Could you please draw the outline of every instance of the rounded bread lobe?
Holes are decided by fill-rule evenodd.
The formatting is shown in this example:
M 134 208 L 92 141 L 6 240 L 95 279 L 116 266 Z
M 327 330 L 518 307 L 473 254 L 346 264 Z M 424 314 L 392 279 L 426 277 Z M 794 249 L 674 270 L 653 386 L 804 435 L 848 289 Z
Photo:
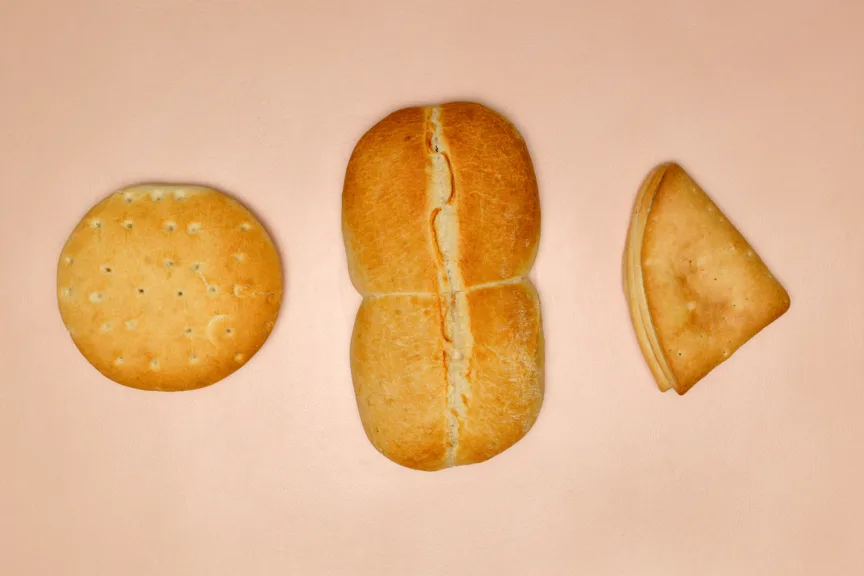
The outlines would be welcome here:
M 436 470 L 446 466 L 446 420 L 443 416 L 447 409 L 447 373 L 442 359 L 445 343 L 441 336 L 442 315 L 437 296 L 396 296 L 365 298 L 358 310 L 351 347 L 351 361 L 356 398 L 364 429 L 371 442 L 382 454 L 401 465 L 420 470 Z
M 436 258 L 429 239 L 428 220 L 426 109 L 415 107 L 394 112 L 372 127 L 358 142 L 349 161 L 344 184 L 342 210 L 343 236 L 347 250 L 349 273 L 355 287 L 360 294 L 403 292 L 434 292 L 437 285 Z
M 544 394 L 544 341 L 539 297 L 531 282 L 526 279 L 516 283 L 474 290 L 467 292 L 473 342 L 469 366 L 470 381 L 464 403 L 465 417 L 459 419 L 458 447 L 454 456 L 455 465 L 482 462 L 502 452 L 520 440 L 534 424 L 541 408 Z
M 451 103 L 440 106 L 442 139 L 447 143 L 460 228 L 459 247 L 459 264 L 465 287 L 526 276 L 533 266 L 539 243 L 541 218 L 538 187 L 532 161 L 525 142 L 513 124 L 493 110 L 476 103 Z
M 71 233 L 61 253 L 56 274 L 60 315 L 80 353 L 101 373 L 115 382 L 138 389 L 174 391 L 189 390 L 211 385 L 239 369 L 260 349 L 274 326 L 280 308 L 283 285 L 280 259 L 269 235 L 255 217 L 237 201 L 216 190 L 200 186 L 144 184 L 116 192 L 93 207 Z

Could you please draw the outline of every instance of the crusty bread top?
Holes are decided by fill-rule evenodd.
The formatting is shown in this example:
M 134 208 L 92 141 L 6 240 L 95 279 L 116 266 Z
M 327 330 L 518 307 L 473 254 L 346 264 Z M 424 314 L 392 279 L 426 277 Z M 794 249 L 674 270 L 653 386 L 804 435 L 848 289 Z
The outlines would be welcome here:
M 673 387 L 681 395 L 761 330 L 785 313 L 790 305 L 789 295 L 750 245 L 707 195 L 679 165 L 671 163 L 652 173 L 653 187 L 644 204 L 644 235 L 638 261 L 641 268 L 642 289 L 648 314 L 643 315 L 655 337 Z
M 544 391 L 543 374 L 544 352 L 540 302 L 533 285 L 527 280 L 474 289 L 454 295 L 399 295 L 365 298 L 359 308 L 352 340 L 351 360 L 355 391 L 364 429 L 372 444 L 392 461 L 411 468 L 430 471 L 485 461 L 513 445 L 533 426 L 541 407 Z M 454 352 L 451 333 L 471 330 L 465 342 Z M 458 311 L 461 328 L 448 321 L 448 316 Z
M 441 361 L 446 353 L 445 342 L 441 335 L 445 318 L 437 295 L 398 295 L 381 298 L 365 298 L 358 309 L 351 345 L 351 364 L 354 388 L 363 427 L 372 445 L 393 461 L 411 468 L 430 471 L 447 467 L 448 385 L 447 363 Z
M 108 378 L 131 387 L 153 390 L 187 390 L 209 385 L 229 375 L 249 360 L 267 339 L 278 314 L 283 290 L 280 259 L 268 234 L 251 213 L 232 198 L 213 189 L 198 186 L 142 185 L 120 190 L 93 207 L 72 232 L 60 255 L 57 277 L 60 314 L 74 342 L 86 359 Z
M 465 286 L 469 287 L 527 275 L 534 263 L 540 237 L 540 208 L 537 184 L 533 166 L 526 144 L 514 126 L 502 116 L 479 104 L 452 103 L 441 106 L 441 134 L 449 150 L 449 161 L 456 190 L 469 190 L 468 194 L 456 194 L 458 220 L 460 225 L 459 250 L 459 265 Z
M 483 461 L 508 448 L 526 434 L 538 415 L 543 397 L 543 342 L 539 300 L 526 276 L 533 264 L 539 239 L 540 213 L 536 180 L 526 145 L 514 127 L 499 114 L 478 104 L 461 102 L 432 107 L 403 109 L 386 117 L 360 139 L 348 165 L 343 196 L 343 230 L 352 282 L 363 297 L 352 340 L 352 373 L 362 421 L 370 442 L 389 458 L 413 469 L 432 470 Z
M 359 141 L 347 166 L 343 197 L 343 228 L 352 282 L 360 294 L 391 293 L 437 293 L 524 276 L 533 265 L 540 234 L 540 210 L 536 179 L 526 144 L 512 124 L 496 112 L 476 103 L 455 102 L 436 107 L 414 107 L 393 112 L 368 131 Z M 436 152 L 446 164 L 440 172 L 450 174 L 450 198 L 436 198 L 427 191 L 436 166 L 427 161 L 439 138 L 442 146 Z M 457 261 L 444 263 L 447 249 L 442 249 L 447 226 L 436 230 L 435 218 L 440 210 L 453 210 L 453 220 L 459 223 L 453 231 Z M 438 273 L 444 268 L 458 271 L 461 286 L 452 286 Z
M 466 369 L 468 385 L 459 392 L 464 395 L 459 406 L 465 409 L 457 415 L 458 443 L 453 452 L 453 464 L 457 465 L 481 462 L 494 456 L 516 443 L 532 428 L 540 412 L 545 391 L 544 376 L 545 350 L 540 299 L 532 283 L 526 279 L 519 282 L 475 289 L 467 292 L 465 309 L 470 317 L 472 340 Z

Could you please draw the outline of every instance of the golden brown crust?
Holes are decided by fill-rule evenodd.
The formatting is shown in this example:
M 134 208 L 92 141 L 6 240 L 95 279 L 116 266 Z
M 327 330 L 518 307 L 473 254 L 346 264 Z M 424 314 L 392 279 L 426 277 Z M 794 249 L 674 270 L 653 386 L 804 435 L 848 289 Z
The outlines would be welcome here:
M 623 272 L 624 288 L 638 342 L 650 369 L 661 391 L 665 392 L 672 388 L 674 377 L 666 362 L 649 317 L 642 276 L 641 258 L 645 227 L 651 202 L 667 168 L 665 164 L 657 167 L 645 178 L 636 199 L 634 210 L 627 236 Z
M 445 466 L 447 431 L 443 414 L 447 409 L 447 374 L 442 360 L 444 352 L 441 336 L 442 315 L 437 295 L 423 296 L 388 296 L 364 299 L 356 318 L 351 347 L 351 362 L 356 399 L 365 431 L 372 444 L 387 457 L 404 466 L 424 470 L 436 470 Z
M 474 103 L 452 103 L 437 107 L 411 108 L 395 112 L 377 124 L 359 142 L 347 169 L 343 199 L 343 230 L 353 284 L 365 297 L 356 321 L 351 354 L 354 385 L 363 426 L 372 444 L 394 462 L 416 469 L 431 470 L 483 461 L 506 449 L 526 434 L 538 416 L 543 396 L 543 342 L 539 302 L 533 287 L 524 278 L 533 264 L 539 238 L 540 214 L 536 182 L 527 148 L 515 128 L 497 113 Z
M 518 131 L 508 120 L 486 107 L 472 103 L 450 103 L 440 107 L 443 136 L 449 147 L 449 155 L 455 183 L 458 218 L 461 225 L 459 243 L 461 269 L 466 287 L 527 275 L 533 265 L 539 240 L 540 226 L 540 208 L 537 184 L 532 162 L 525 143 Z
M 637 326 L 637 333 L 653 333 L 662 356 L 655 359 L 671 377 L 669 382 L 679 394 L 683 394 L 756 334 L 787 311 L 790 305 L 789 296 L 746 240 L 698 185 L 677 164 L 667 164 L 642 208 L 644 234 L 638 260 L 642 283 L 634 289 L 642 290 L 647 313 L 642 313 L 646 326 Z M 649 344 L 643 350 L 654 350 Z
M 539 297 L 528 279 L 518 283 L 474 290 L 468 293 L 468 299 L 473 339 L 473 353 L 470 360 L 469 384 L 464 400 L 466 415 L 459 419 L 459 443 L 455 458 L 456 465 L 483 461 L 507 449 L 524 436 L 533 425 L 540 410 L 544 393 L 543 370 L 543 338 Z
M 215 383 L 243 366 L 265 342 L 278 316 L 282 291 L 281 263 L 269 235 L 250 212 L 233 199 L 213 189 L 198 186 L 142 185 L 120 190 L 93 207 L 72 232 L 61 253 L 57 271 L 58 299 L 61 316 L 76 346 L 93 366 L 111 380 L 127 386 L 149 390 L 190 390 Z
M 343 236 L 346 243 L 350 276 L 355 287 L 361 294 L 399 292 L 434 292 L 437 285 L 435 256 L 430 238 L 427 185 L 426 136 L 426 111 L 421 108 L 407 108 L 390 114 L 366 133 L 356 145 L 347 167 L 343 193 Z

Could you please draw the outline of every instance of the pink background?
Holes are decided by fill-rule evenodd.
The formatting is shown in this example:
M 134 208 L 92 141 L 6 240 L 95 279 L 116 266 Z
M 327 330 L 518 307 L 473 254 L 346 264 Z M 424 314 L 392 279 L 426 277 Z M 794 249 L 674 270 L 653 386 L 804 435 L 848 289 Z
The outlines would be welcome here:
M 0 493 L 0 575 L 564 575 L 863 574 L 864 384 L 859 366 L 864 347 L 864 199 L 860 179 L 864 145 L 864 3 L 852 1 L 447 1 L 38 1 L 0 0 Z M 340 193 L 345 164 L 357 138 L 383 115 L 403 105 L 475 98 L 507 114 L 524 133 L 536 164 L 543 208 L 542 242 L 534 276 L 542 298 L 548 347 L 547 397 L 537 425 L 519 445 L 484 464 L 431 474 L 402 469 L 375 453 L 361 430 L 350 380 L 347 348 L 358 299 L 347 278 L 340 228 Z M 67 234 L 92 203 L 123 185 L 152 179 L 216 184 L 249 204 L 272 230 L 287 265 L 287 298 L 275 331 L 262 351 L 240 372 L 207 390 L 176 394 L 144 393 L 109 383 L 87 364 L 67 337 L 55 306 L 55 262 Z M 640 181 L 655 162 L 680 160 L 753 244 L 792 295 L 792 310 L 682 398 L 657 391 L 635 342 L 621 288 L 620 263 L 629 212 Z

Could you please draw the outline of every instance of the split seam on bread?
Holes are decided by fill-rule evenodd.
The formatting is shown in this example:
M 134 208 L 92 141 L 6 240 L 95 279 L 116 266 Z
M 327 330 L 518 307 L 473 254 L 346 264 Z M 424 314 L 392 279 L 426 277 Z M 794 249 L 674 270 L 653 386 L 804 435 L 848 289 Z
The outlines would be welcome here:
M 501 287 L 518 284 L 526 280 L 526 276 L 516 276 L 511 278 L 484 283 L 466 287 L 459 290 L 452 290 L 447 293 L 454 294 L 458 294 L 475 292 L 480 291 L 485 289 Z M 378 299 L 389 297 L 438 297 L 442 294 L 438 292 L 408 291 L 406 292 L 379 292 L 362 293 L 362 298 Z
M 434 107 L 427 111 L 427 151 L 431 169 L 431 176 L 428 187 L 430 210 L 430 233 L 434 246 L 438 271 L 439 293 L 438 297 L 442 321 L 442 333 L 445 344 L 443 359 L 447 381 L 447 441 L 445 461 L 448 466 L 455 465 L 455 455 L 459 440 L 459 423 L 466 415 L 465 399 L 469 389 L 468 372 L 473 338 L 470 329 L 470 319 L 461 271 L 459 267 L 459 223 L 455 200 L 458 193 L 446 143 L 443 139 L 439 107 Z

